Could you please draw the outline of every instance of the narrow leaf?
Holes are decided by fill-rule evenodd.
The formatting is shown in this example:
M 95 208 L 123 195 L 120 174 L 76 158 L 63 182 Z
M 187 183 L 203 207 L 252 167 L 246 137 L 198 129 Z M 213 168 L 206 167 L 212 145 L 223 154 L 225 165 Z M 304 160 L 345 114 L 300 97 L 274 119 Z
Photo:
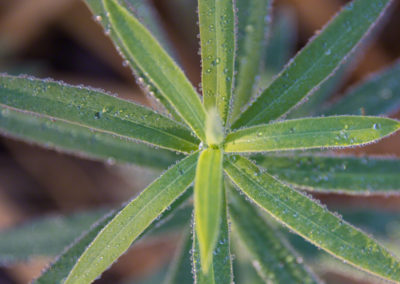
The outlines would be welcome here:
M 205 138 L 204 130 L 205 112 L 198 95 L 191 84 L 181 70 L 168 55 L 159 44 L 156 40 L 140 22 L 123 7 L 118 4 L 115 0 L 102 0 L 111 24 L 124 48 L 128 52 L 128 56 L 149 79 L 156 88 L 159 89 L 164 98 L 168 101 L 201 139 Z
M 233 0 L 198 0 L 199 23 L 201 44 L 203 101 L 206 109 L 211 109 L 216 107 L 224 125 L 228 115 L 231 93 L 233 86 L 235 48 L 235 29 L 234 6 Z
M 319 148 L 329 147 L 334 148 L 361 145 L 375 141 L 384 137 L 396 131 L 400 128 L 400 122 L 391 119 L 379 117 L 349 116 L 310 118 L 291 120 L 264 125 L 245 128 L 229 134 L 226 139 L 225 148 L 225 152 L 258 152 L 288 150 Z
M 79 256 L 84 252 L 86 248 L 92 241 L 101 230 L 114 218 L 118 211 L 116 211 L 109 214 L 103 218 L 96 224 L 92 226 L 92 228 L 67 249 L 51 266 L 51 267 L 44 272 L 39 278 L 33 281 L 33 283 L 38 284 L 58 283 L 62 283 L 74 265 L 79 259 Z
M 173 55 L 172 45 L 170 41 L 168 40 L 167 33 L 164 28 L 155 8 L 149 0 L 126 0 L 117 2 L 122 6 L 125 7 L 128 11 L 135 15 L 141 22 L 151 33 L 170 54 Z M 103 5 L 102 1 L 94 0 L 84 0 L 95 15 L 94 19 L 102 24 L 104 23 L 105 29 L 109 23 L 107 17 L 105 17 L 106 12 Z M 113 34 L 110 34 L 111 38 L 116 40 Z
M 187 232 L 182 240 L 181 244 L 170 266 L 166 279 L 163 283 L 166 284 L 177 284 L 175 283 L 184 284 L 193 284 L 193 278 L 191 266 L 191 252 L 193 244 L 192 236 L 190 232 Z
M 364 208 L 357 208 L 351 205 L 349 206 L 343 206 L 331 208 L 332 209 L 338 209 L 338 212 L 344 217 L 342 218 L 355 226 L 383 241 L 388 244 L 393 243 L 396 247 L 400 230 L 399 226 L 400 222 L 400 213 L 392 210 Z M 318 249 L 297 235 L 291 234 L 287 234 L 291 244 L 304 256 L 310 259 L 316 258 L 323 253 Z
M 194 231 L 193 240 L 193 267 L 195 279 L 195 283 L 200 284 L 229 284 L 233 283 L 232 264 L 230 250 L 230 230 L 228 222 L 228 209 L 227 204 L 226 193 L 224 190 L 223 197 L 221 219 L 219 226 L 219 235 L 212 257 L 212 264 L 207 274 L 201 268 L 201 258 L 200 254 L 199 241 L 196 233 Z
M 329 115 L 336 114 L 359 114 L 374 115 L 391 114 L 400 108 L 400 62 L 397 63 L 386 69 L 376 74 L 371 75 L 371 77 L 358 85 L 352 88 L 338 101 L 322 112 Z
M 354 0 L 345 6 L 339 14 L 308 44 L 280 74 L 274 81 L 251 105 L 231 127 L 236 128 L 270 122 L 272 120 L 278 119 L 301 101 L 330 75 L 343 61 L 351 52 L 374 25 L 387 7 L 391 1 L 389 0 Z
M 195 225 L 197 237 L 198 237 L 201 260 L 201 266 L 203 273 L 207 274 L 212 261 L 212 253 L 217 243 L 217 239 L 219 235 L 219 227 L 221 220 L 221 212 L 223 194 L 222 183 L 222 170 L 223 154 L 220 149 L 215 149 L 209 148 L 201 152 L 197 166 L 194 190 Z
M 77 262 L 82 254 L 99 233 L 115 216 L 120 210 L 117 210 L 108 214 L 95 224 L 92 227 L 89 231 L 85 232 L 69 247 L 55 261 L 36 281 L 35 283 L 41 283 L 45 284 L 50 283 L 63 283 L 63 282 Z M 183 219 L 181 215 L 187 213 L 185 209 L 180 208 L 183 203 L 185 203 L 192 194 L 192 190 L 189 189 L 172 203 L 169 210 L 166 210 L 160 218 L 153 221 L 151 225 L 146 228 L 136 239 L 136 241 L 143 237 L 146 233 L 153 236 L 170 231 L 175 231 L 180 224 L 178 220 Z M 61 228 L 59 232 L 68 231 L 70 226 L 68 226 Z M 40 231 L 42 235 L 47 232 Z M 54 236 L 52 233 L 48 236 Z
M 118 50 L 126 59 L 125 64 L 129 65 L 137 77 L 139 85 L 141 86 L 146 93 L 162 104 L 168 112 L 172 114 L 175 119 L 179 119 L 180 118 L 170 103 L 165 99 L 160 91 L 151 81 L 147 74 L 140 69 L 132 58 L 130 58 L 129 53 L 124 46 L 122 42 L 119 38 L 115 30 L 111 25 L 102 0 L 84 0 L 89 7 L 94 15 L 94 19 L 101 24 L 106 33 L 112 40 Z M 155 9 L 148 0 L 126 0 L 122 1 L 119 1 L 119 4 L 126 8 L 130 12 L 134 14 L 149 30 L 169 53 L 169 54 L 173 55 L 172 46 L 166 37 L 166 34 L 157 16 Z
M 195 172 L 195 165 L 199 154 L 195 153 L 186 158 L 164 173 L 160 178 L 156 180 L 114 217 L 100 233 L 95 238 L 80 257 L 66 279 L 65 284 L 78 283 L 89 283 L 98 277 L 105 270 L 124 252 L 128 249 L 131 244 L 175 199 L 179 197 L 193 181 Z
M 198 140 L 192 136 L 189 129 L 174 121 L 147 108 L 135 104 L 106 94 L 98 90 L 80 87 L 76 87 L 52 81 L 21 77 L 4 76 L 0 78 L 0 104 L 20 110 L 32 112 L 88 127 L 104 133 L 109 133 L 125 139 L 137 140 L 172 150 L 187 152 L 195 150 Z
M 340 259 L 344 260 L 361 269 L 386 279 L 400 282 L 400 261 L 374 240 L 333 214 L 305 195 L 283 184 L 265 172 L 261 173 L 259 169 L 249 161 L 239 156 L 235 156 L 225 162 L 226 172 L 236 185 L 251 199 L 258 205 L 290 229 L 315 245 Z
M 26 224 L 21 224 L 15 227 L 4 229 L 0 231 L 0 263 L 5 264 L 26 260 L 34 256 L 54 256 L 59 254 L 63 251 L 65 247 L 71 243 L 106 213 L 105 209 L 86 212 L 76 213 L 69 216 L 49 216 L 40 218 L 33 220 Z
M 256 79 L 260 72 L 262 60 L 265 50 L 266 35 L 270 25 L 272 0 L 250 0 L 248 1 L 236 1 L 238 22 L 238 34 L 237 38 L 238 44 L 237 50 L 236 67 L 237 74 L 235 80 L 235 88 L 231 118 L 235 120 L 240 113 L 243 106 L 247 104 L 251 97 L 256 84 Z
M 261 217 L 257 211 L 234 190 L 230 192 L 233 201 L 230 207 L 230 212 L 235 230 L 251 255 L 253 265 L 260 277 L 267 283 L 321 283 L 314 274 L 303 264 L 303 260 L 289 245 L 286 239 Z
M 290 184 L 298 188 L 321 192 L 326 192 L 367 195 L 376 194 L 400 193 L 400 160 L 391 158 L 377 157 L 370 158 L 366 157 L 338 156 L 313 156 L 309 155 L 297 156 L 267 155 L 269 156 L 258 156 L 254 157 L 258 165 L 266 169 L 269 173 Z
M 34 142 L 44 147 L 77 155 L 81 157 L 98 159 L 110 162 L 128 163 L 160 169 L 164 169 L 175 162 L 180 156 L 166 150 L 160 149 L 156 150 L 145 144 L 141 144 L 118 137 L 110 133 L 100 131 L 64 121 L 46 117 L 42 117 L 23 111 L 19 111 L 0 105 L 0 133 L 29 142 Z

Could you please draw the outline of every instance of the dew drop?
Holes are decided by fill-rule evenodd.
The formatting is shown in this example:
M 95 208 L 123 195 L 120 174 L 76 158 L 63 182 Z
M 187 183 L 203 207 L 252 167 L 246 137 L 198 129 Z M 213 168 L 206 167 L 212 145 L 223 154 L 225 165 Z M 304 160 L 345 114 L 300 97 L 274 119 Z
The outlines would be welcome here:
M 374 125 L 373 123 L 373 129 L 377 130 L 381 128 L 381 125 L 379 123 L 375 123 Z

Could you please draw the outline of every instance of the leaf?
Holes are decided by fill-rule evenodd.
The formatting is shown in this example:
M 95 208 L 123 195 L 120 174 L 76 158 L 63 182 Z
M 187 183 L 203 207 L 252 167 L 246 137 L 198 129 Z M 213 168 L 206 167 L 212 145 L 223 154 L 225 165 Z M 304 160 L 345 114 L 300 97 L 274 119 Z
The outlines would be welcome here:
M 295 16 L 294 11 L 288 8 L 282 8 L 278 9 L 276 18 L 272 24 L 271 34 L 267 44 L 265 60 L 265 71 L 270 74 L 277 74 L 284 66 L 289 60 L 292 55 L 294 54 L 296 41 L 296 34 L 297 30 L 296 25 L 296 20 Z
M 189 129 L 174 121 L 149 109 L 124 100 L 119 99 L 96 90 L 80 87 L 76 87 L 52 81 L 21 77 L 1 76 L 0 81 L 0 104 L 26 112 L 31 112 L 51 118 L 57 119 L 87 127 L 89 133 L 91 128 L 100 132 L 112 134 L 124 139 L 137 140 L 168 149 L 184 152 L 189 152 L 197 149 L 198 140 L 193 137 Z
M 101 220 L 96 224 L 91 227 L 90 230 L 81 237 L 74 243 L 52 264 L 50 268 L 43 272 L 43 274 L 37 279 L 32 282 L 35 284 L 62 283 L 67 275 L 74 265 L 79 259 L 79 256 L 84 252 L 86 248 L 92 241 L 101 230 L 114 218 L 117 213 L 117 211 L 108 214 Z
M 271 174 L 283 181 L 288 183 L 298 188 L 320 192 L 333 193 L 359 194 L 363 195 L 378 194 L 399 193 L 400 187 L 400 159 L 377 157 L 370 158 L 366 157 L 340 156 L 319 156 L 303 155 L 297 156 L 269 155 L 267 156 L 258 156 L 254 157 L 258 165 L 266 169 Z
M 400 122 L 391 119 L 379 117 L 349 116 L 334 116 L 330 117 L 309 118 L 283 121 L 265 125 L 251 127 L 239 130 L 227 135 L 225 143 L 225 152 L 258 152 L 303 149 L 320 148 L 329 147 L 334 148 L 361 145 L 375 141 L 384 137 L 396 131 L 400 128 Z
M 37 279 L 36 283 L 61 283 L 66 278 L 78 259 L 97 235 L 115 216 L 115 215 L 122 210 L 117 210 L 108 214 L 95 224 L 92 227 L 88 232 L 84 232 L 81 237 L 80 237 L 65 250 L 63 254 L 59 256 L 51 266 Z M 172 203 L 169 210 L 164 211 L 162 216 L 156 219 L 137 237 L 135 241 L 139 240 L 145 235 L 157 236 L 169 231 L 174 231 L 182 224 L 182 220 L 186 223 L 184 218 L 182 218 L 181 214 L 187 215 L 186 208 L 180 208 L 183 203 L 185 203 L 192 194 L 191 188 L 189 188 Z M 67 227 L 62 228 L 60 232 L 67 231 L 71 228 Z M 46 232 L 40 231 L 41 235 L 46 234 Z M 54 237 L 54 235 L 50 235 L 49 236 Z M 63 250 L 61 249 L 58 253 Z
M 251 255 L 252 263 L 261 278 L 267 283 L 321 283 L 311 271 L 303 264 L 303 260 L 289 245 L 286 239 L 261 217 L 257 211 L 234 190 L 230 190 L 230 195 L 232 198 L 232 203 L 230 207 L 230 215 L 232 218 L 234 228 L 247 250 Z
M 212 261 L 212 253 L 217 243 L 217 239 L 219 234 L 219 226 L 221 219 L 221 212 L 223 194 L 222 183 L 222 172 L 223 152 L 219 149 L 208 148 L 201 152 L 197 166 L 194 190 L 195 226 L 197 235 L 199 242 L 199 247 L 201 259 L 201 266 L 203 273 L 207 274 Z
M 169 113 L 171 113 L 175 119 L 181 119 L 174 109 L 171 105 L 163 96 L 160 91 L 151 81 L 149 77 L 145 74 L 129 56 L 128 50 L 126 50 L 114 29 L 111 25 L 109 20 L 102 0 L 85 0 L 85 2 L 89 7 L 94 15 L 94 19 L 100 24 L 101 24 L 106 33 L 112 40 L 119 52 L 126 58 L 125 64 L 129 65 L 139 80 L 138 81 L 139 84 L 145 92 L 163 105 Z M 154 8 L 148 0 L 125 0 L 117 2 L 122 6 L 126 8 L 130 13 L 132 13 L 137 16 L 142 23 L 171 55 L 174 55 L 171 43 L 167 40 L 165 32 L 157 16 L 157 14 Z
M 193 207 L 191 206 L 183 206 L 182 208 L 178 208 L 174 209 L 174 205 L 177 201 L 176 199 L 171 207 L 171 209 L 164 213 L 161 217 L 157 222 L 154 222 L 141 234 L 145 237 L 149 236 L 154 237 L 160 237 L 166 234 L 175 232 L 180 231 L 186 226 L 190 224 L 190 220 L 192 215 Z M 193 192 L 190 187 L 184 194 L 185 196 L 189 191 L 191 196 Z M 179 199 L 183 196 L 181 195 L 178 199 Z
M 228 115 L 231 96 L 231 92 L 233 87 L 234 65 L 235 51 L 235 31 L 234 6 L 233 0 L 199 0 L 198 5 L 202 66 L 202 79 L 203 99 L 204 107 L 208 110 L 216 107 L 224 124 L 225 124 Z
M 354 0 L 345 6 L 339 14 L 302 50 L 280 74 L 274 81 L 242 114 L 232 125 L 232 129 L 236 129 L 244 126 L 250 126 L 265 123 L 278 119 L 301 101 L 330 75 L 343 61 L 352 51 L 374 25 L 387 7 L 391 1 L 389 0 Z
M 106 132 L 102 132 L 75 124 L 56 119 L 46 117 L 42 117 L 25 112 L 16 110 L 0 105 L 0 133 L 29 142 L 33 142 L 47 148 L 55 149 L 59 151 L 71 153 L 81 157 L 98 159 L 110 162 L 128 163 L 160 169 L 164 169 L 175 162 L 180 156 L 172 152 L 161 149 L 156 150 L 145 144 L 139 144 Z
M 115 0 L 103 0 L 104 6 L 109 16 L 110 23 L 127 53 L 127 55 L 149 79 L 156 88 L 160 91 L 162 95 L 176 110 L 197 135 L 203 141 L 205 137 L 204 130 L 205 112 L 198 95 L 191 84 L 181 70 L 168 55 L 159 44 L 156 40 L 140 22 L 123 7 L 118 4 Z
M 134 240 L 177 198 L 183 193 L 189 185 L 193 182 L 198 154 L 194 153 L 171 168 L 149 186 L 143 192 L 120 211 L 95 238 L 80 257 L 66 279 L 65 284 L 78 283 L 89 283 L 95 279 L 115 261 L 120 255 L 126 251 Z
M 322 112 L 329 115 L 336 114 L 361 114 L 374 115 L 391 114 L 399 109 L 400 105 L 400 83 L 399 79 L 400 75 L 400 61 L 382 71 L 371 76 L 363 82 L 352 88 L 338 101 Z
M 330 209 L 338 210 L 345 220 L 369 234 L 371 234 L 375 237 L 387 244 L 393 243 L 397 247 L 396 243 L 400 232 L 399 226 L 400 222 L 400 213 L 392 210 L 364 208 L 356 208 L 351 203 L 346 206 L 346 204 L 338 207 L 334 207 L 330 206 Z M 318 249 L 297 235 L 291 234 L 286 234 L 292 245 L 304 256 L 309 259 L 316 259 L 321 255 L 325 255 L 326 253 Z
M 305 195 L 283 184 L 266 173 L 260 173 L 259 169 L 249 161 L 239 156 L 234 156 L 224 164 L 226 172 L 236 185 L 252 200 L 258 205 L 297 234 L 336 257 L 345 261 L 363 270 L 389 280 L 400 281 L 400 261 L 392 255 L 382 246 L 366 235 L 327 210 L 316 202 Z
M 212 254 L 212 264 L 209 269 L 208 273 L 204 273 L 201 266 L 201 256 L 198 237 L 195 231 L 193 233 L 193 267 L 196 284 L 229 284 L 233 283 L 232 264 L 230 250 L 230 230 L 228 222 L 228 209 L 225 189 L 224 189 L 221 211 L 221 221 L 219 225 L 219 234 L 215 248 Z M 174 283 L 180 283 L 179 281 Z
M 236 119 L 240 112 L 243 106 L 247 104 L 251 97 L 256 84 L 256 78 L 259 74 L 265 49 L 266 37 L 270 22 L 272 9 L 272 0 L 252 0 L 248 1 L 236 1 L 238 22 L 237 51 L 236 64 L 235 69 L 237 73 L 235 80 L 235 87 L 231 117 L 232 120 Z
M 150 1 L 146 0 L 126 0 L 122 1 L 117 2 L 125 8 L 134 15 L 139 18 L 141 22 L 170 54 L 173 55 L 172 45 L 169 41 L 165 30 L 162 24 L 155 8 Z M 94 19 L 105 26 L 106 28 L 109 23 L 107 17 L 103 17 L 106 13 L 102 1 L 94 0 L 85 0 L 86 3 L 92 11 L 95 16 Z M 115 39 L 115 35 L 111 34 L 110 35 L 113 40 Z
M 166 284 L 177 284 L 175 283 L 184 284 L 193 284 L 193 277 L 191 269 L 191 252 L 193 244 L 192 236 L 190 232 L 186 232 L 183 238 L 176 254 L 170 266 L 166 279 L 163 283 Z
M 65 247 L 71 243 L 107 212 L 104 210 L 97 210 L 93 211 L 77 213 L 68 216 L 51 216 L 39 218 L 28 223 L 19 225 L 15 227 L 7 228 L 0 231 L 0 263 L 7 265 L 19 261 L 26 260 L 33 256 L 53 256 L 57 255 L 63 251 Z

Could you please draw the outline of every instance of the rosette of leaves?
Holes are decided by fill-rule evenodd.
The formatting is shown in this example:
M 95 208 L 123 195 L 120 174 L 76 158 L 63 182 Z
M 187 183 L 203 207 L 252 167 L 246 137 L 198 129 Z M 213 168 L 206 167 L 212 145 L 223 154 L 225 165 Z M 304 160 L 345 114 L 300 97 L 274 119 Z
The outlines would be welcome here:
M 235 234 L 246 250 L 260 283 L 321 283 L 320 279 L 306 265 L 272 223 L 261 215 L 259 208 L 293 232 L 319 248 L 359 269 L 390 281 L 400 282 L 400 261 L 388 249 L 332 212 L 301 190 L 305 189 L 317 192 L 338 192 L 356 195 L 393 193 L 399 190 L 399 161 L 394 159 L 322 155 L 314 150 L 299 154 L 296 150 L 345 148 L 372 143 L 397 131 L 400 127 L 400 121 L 378 116 L 390 112 L 399 103 L 398 64 L 350 91 L 342 100 L 327 108 L 314 107 L 332 86 L 332 76 L 378 21 L 390 4 L 390 0 L 355 0 L 347 4 L 280 72 L 260 94 L 254 95 L 264 53 L 274 57 L 277 71 L 282 64 L 274 41 L 266 49 L 265 36 L 270 29 L 272 0 L 198 0 L 202 69 L 202 99 L 173 59 L 167 42 L 150 6 L 144 1 L 86 0 L 96 19 L 105 29 L 143 87 L 163 108 L 163 113 L 118 98 L 99 90 L 29 77 L 0 76 L 0 130 L 6 135 L 71 153 L 94 158 L 168 169 L 139 195 L 119 209 L 105 215 L 61 254 L 49 268 L 37 279 L 35 283 L 91 283 L 121 256 L 135 241 L 183 208 L 189 208 L 193 196 L 192 232 L 185 239 L 166 281 L 172 283 L 233 283 L 231 234 Z M 282 119 L 320 86 L 310 103 L 307 114 L 319 114 L 323 111 L 332 115 L 315 117 Z M 276 25 L 274 40 L 288 41 L 281 26 Z M 65 221 L 72 235 L 83 228 L 72 224 L 75 217 Z M 85 222 L 90 222 L 102 215 L 100 211 L 85 217 Z M 55 224 L 45 221 L 38 227 L 45 228 L 55 228 Z M 3 250 L 11 249 L 8 259 L 12 259 L 13 248 L 3 242 Z M 17 232 L 2 233 L 12 239 L 21 229 Z

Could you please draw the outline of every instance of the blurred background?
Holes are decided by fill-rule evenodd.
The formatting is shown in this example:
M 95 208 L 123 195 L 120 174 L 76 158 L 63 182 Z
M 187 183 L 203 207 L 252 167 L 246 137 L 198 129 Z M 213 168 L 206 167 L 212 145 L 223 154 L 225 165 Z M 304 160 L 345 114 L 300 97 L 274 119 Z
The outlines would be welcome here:
M 101 88 L 137 102 L 148 104 L 146 97 L 137 86 L 130 70 L 123 66 L 123 61 L 82 0 L 0 0 L 0 71 L 12 74 L 28 74 L 43 78 L 49 77 L 73 84 L 81 84 Z M 130 166 L 121 166 L 82 159 L 48 150 L 12 139 L 0 137 L 0 231 L 45 215 L 69 214 L 98 207 L 114 207 L 136 195 L 141 190 L 156 176 L 157 172 Z M 196 87 L 200 83 L 200 60 L 198 52 L 196 0 L 153 0 L 162 24 L 166 29 L 176 51 L 180 63 Z M 357 82 L 372 73 L 394 62 L 400 55 L 400 6 L 397 0 L 392 7 L 359 56 L 348 77 L 337 91 L 337 97 L 350 85 Z M 121 258 L 97 283 L 118 283 L 122 281 L 139 281 L 165 265 L 170 260 L 179 237 L 179 232 L 167 234 L 163 239 L 153 239 L 141 242 Z M 275 11 L 279 8 L 290 9 L 295 17 L 296 37 L 294 52 L 306 44 L 309 38 L 327 22 L 346 1 L 336 0 L 276 0 Z M 26 283 L 41 272 L 52 259 L 48 257 L 36 257 L 27 261 L 11 263 L 0 269 L 0 283 Z M 400 210 L 400 197 L 368 197 L 358 198 L 336 195 L 315 195 L 321 200 L 328 203 L 328 207 L 355 206 L 393 211 Z M 400 157 L 400 133 L 373 145 L 352 150 L 358 153 L 382 154 Z M 325 270 L 325 277 L 333 283 L 375 283 L 367 280 L 353 280 Z M 400 119 L 400 111 L 392 116 Z

